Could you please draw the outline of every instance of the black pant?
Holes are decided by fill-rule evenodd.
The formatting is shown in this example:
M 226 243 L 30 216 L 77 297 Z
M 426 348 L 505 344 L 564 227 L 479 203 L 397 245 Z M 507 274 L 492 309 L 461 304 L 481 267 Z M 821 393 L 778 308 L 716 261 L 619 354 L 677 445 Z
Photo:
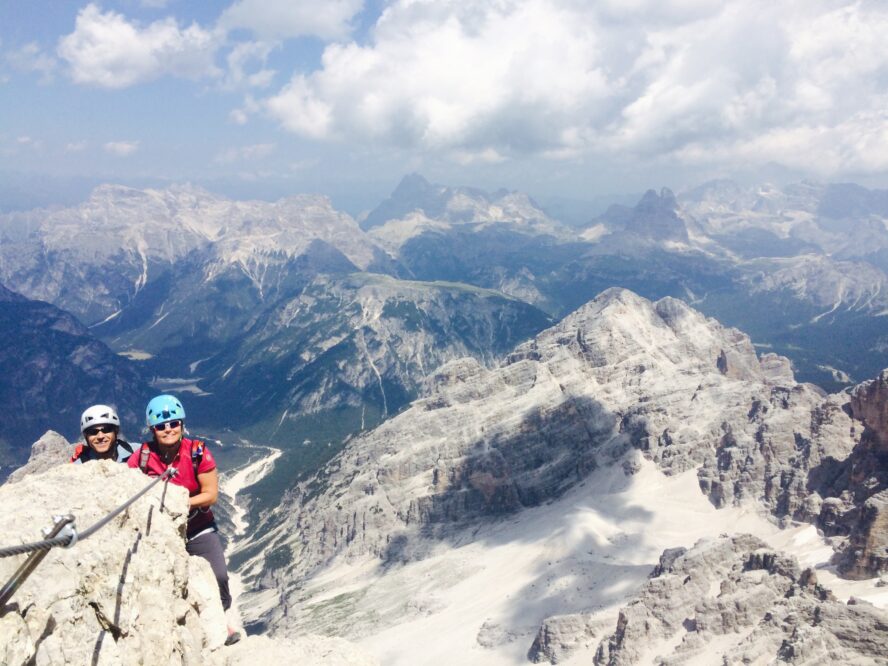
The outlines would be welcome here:
M 218 584 L 221 601 L 224 611 L 231 607 L 232 599 L 229 589 L 229 581 L 222 543 L 216 531 L 203 534 L 192 539 L 186 543 L 186 549 L 189 555 L 200 556 L 209 562 Z

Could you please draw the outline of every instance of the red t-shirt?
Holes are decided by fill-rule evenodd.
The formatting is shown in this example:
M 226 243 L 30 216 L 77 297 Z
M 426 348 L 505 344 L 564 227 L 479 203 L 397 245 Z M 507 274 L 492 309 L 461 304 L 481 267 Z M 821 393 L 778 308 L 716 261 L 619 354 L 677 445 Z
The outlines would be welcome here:
M 178 473 L 171 479 L 171 483 L 185 487 L 189 492 L 190 497 L 200 493 L 200 484 L 194 473 L 194 469 L 192 461 L 192 449 L 197 446 L 198 441 L 187 438 L 183 438 L 180 444 L 179 453 L 168 466 L 161 459 L 158 452 L 158 446 L 154 441 L 144 443 L 129 458 L 127 465 L 132 468 L 139 468 L 142 447 L 148 447 L 149 453 L 145 473 L 151 476 L 160 476 L 171 466 L 178 468 Z M 210 507 L 198 509 L 192 509 L 189 515 L 187 526 L 187 537 L 190 538 L 207 529 L 215 526 L 214 516 Z M 203 474 L 217 468 L 214 458 L 208 448 L 204 444 L 201 460 L 198 467 L 198 474 Z

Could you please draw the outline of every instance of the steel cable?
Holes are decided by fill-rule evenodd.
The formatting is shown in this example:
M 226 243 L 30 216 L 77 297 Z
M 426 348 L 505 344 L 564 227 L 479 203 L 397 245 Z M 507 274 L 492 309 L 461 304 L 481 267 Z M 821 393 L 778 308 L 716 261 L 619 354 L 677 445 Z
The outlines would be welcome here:
M 171 467 L 151 482 L 139 492 L 91 526 L 82 532 L 78 533 L 72 529 L 69 534 L 22 545 L 0 548 L 0 558 L 8 557 L 43 550 L 47 551 L 54 547 L 61 546 L 66 547 L 91 536 L 151 489 L 155 485 L 162 481 L 167 482 L 179 471 Z

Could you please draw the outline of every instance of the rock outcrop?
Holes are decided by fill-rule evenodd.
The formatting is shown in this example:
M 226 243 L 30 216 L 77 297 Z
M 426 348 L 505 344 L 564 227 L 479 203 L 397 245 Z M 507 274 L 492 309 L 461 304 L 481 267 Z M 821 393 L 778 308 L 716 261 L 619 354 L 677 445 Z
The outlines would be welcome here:
M 185 555 L 182 533 L 187 515 L 187 492 L 182 488 L 169 485 L 161 508 L 164 485 L 160 485 L 97 533 L 67 549 L 53 549 L 12 599 L 13 605 L 4 609 L 0 642 L 6 651 L 1 661 L 12 664 L 89 663 L 119 664 L 136 662 L 194 664 L 209 663 L 211 653 L 221 647 L 225 637 L 225 622 L 212 574 L 207 562 Z M 116 463 L 101 461 L 82 466 L 62 465 L 0 488 L 0 500 L 7 509 L 0 516 L 0 530 L 7 544 L 40 540 L 39 527 L 51 525 L 51 515 L 72 513 L 81 532 L 145 486 L 146 476 Z M 25 556 L 0 559 L 0 577 L 6 580 Z
M 224 648 L 226 622 L 210 565 L 203 559 L 186 555 L 183 536 L 187 514 L 187 492 L 182 487 L 158 485 L 101 529 L 67 549 L 53 548 L 0 612 L 0 663 L 11 666 L 62 664 L 162 664 L 244 666 L 265 662 L 284 663 L 296 656 L 301 664 L 359 664 L 369 666 L 379 663 L 343 640 L 309 636 L 282 642 L 256 636 L 247 637 L 235 648 Z M 148 479 L 137 471 L 115 463 L 101 461 L 78 465 L 61 464 L 40 473 L 33 473 L 0 487 L 2 547 L 40 540 L 39 527 L 51 525 L 52 514 L 73 514 L 80 533 L 146 486 Z M 5 582 L 27 556 L 0 558 L 0 581 Z M 50 433 L 44 439 L 48 449 L 59 440 Z
M 577 613 L 546 618 L 542 623 L 528 653 L 529 660 L 535 663 L 549 662 L 555 664 L 568 657 L 572 651 L 579 647 L 600 639 L 606 633 L 607 628 L 604 621 L 589 614 Z
M 23 479 L 29 475 L 46 471 L 68 461 L 72 453 L 71 444 L 63 437 L 51 429 L 32 445 L 31 453 L 27 463 L 10 474 L 6 483 L 14 483 Z
M 851 426 L 860 439 L 849 455 L 842 460 L 824 460 L 820 466 L 812 471 L 809 486 L 812 493 L 808 501 L 812 509 L 819 509 L 816 518 L 818 526 L 828 535 L 849 536 L 838 561 L 840 571 L 849 578 L 869 578 L 888 571 L 888 369 L 876 378 L 862 383 L 852 389 L 843 408 L 852 418 Z
M 840 603 L 829 591 L 818 584 L 813 569 L 802 570 L 794 558 L 769 549 L 765 543 L 747 534 L 702 542 L 677 557 L 666 556 L 643 589 L 629 604 L 621 608 L 614 633 L 600 642 L 594 663 L 615 666 L 623 664 L 652 663 L 667 665 L 687 663 L 694 658 L 705 657 L 707 663 L 765 663 L 786 662 L 803 664 L 832 663 L 876 664 L 888 662 L 888 613 L 864 602 Z

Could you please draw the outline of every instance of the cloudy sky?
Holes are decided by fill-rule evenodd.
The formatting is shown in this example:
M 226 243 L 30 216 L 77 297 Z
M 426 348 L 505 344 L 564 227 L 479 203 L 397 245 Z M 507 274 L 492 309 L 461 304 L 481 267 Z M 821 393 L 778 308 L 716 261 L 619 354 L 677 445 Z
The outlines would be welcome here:
M 124 0 L 112 1 L 6 0 L 0 6 L 0 171 L 11 180 L 21 175 L 152 184 L 192 181 L 232 195 L 271 198 L 297 192 L 326 192 L 345 208 L 369 207 L 390 192 L 404 174 L 416 170 L 435 182 L 521 189 L 537 196 L 589 197 L 666 186 L 678 189 L 712 178 L 849 180 L 888 187 L 888 5 L 882 1 L 786 0 L 474 0 L 237 0 L 211 3 L 180 0 Z

